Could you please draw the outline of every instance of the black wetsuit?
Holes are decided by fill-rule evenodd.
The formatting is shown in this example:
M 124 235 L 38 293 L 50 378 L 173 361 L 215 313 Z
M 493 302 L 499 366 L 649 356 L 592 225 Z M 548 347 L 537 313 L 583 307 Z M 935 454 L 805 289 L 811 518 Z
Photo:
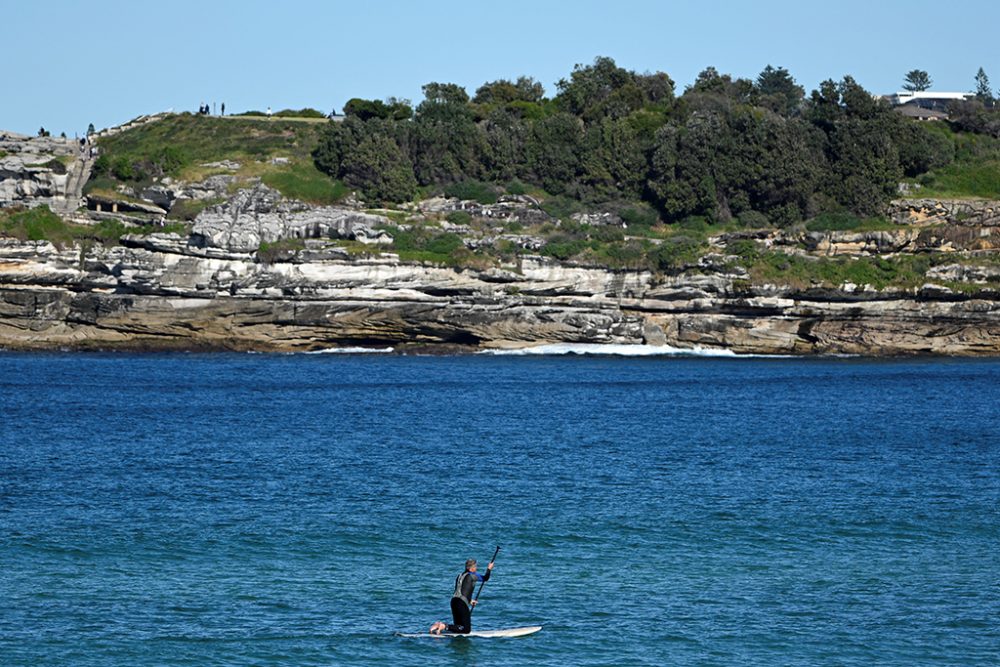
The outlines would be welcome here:
M 471 601 L 476 581 L 484 582 L 489 580 L 491 572 L 488 568 L 484 575 L 466 570 L 456 578 L 455 591 L 451 600 L 451 608 L 453 616 L 453 624 L 447 626 L 446 632 L 465 634 L 471 632 Z

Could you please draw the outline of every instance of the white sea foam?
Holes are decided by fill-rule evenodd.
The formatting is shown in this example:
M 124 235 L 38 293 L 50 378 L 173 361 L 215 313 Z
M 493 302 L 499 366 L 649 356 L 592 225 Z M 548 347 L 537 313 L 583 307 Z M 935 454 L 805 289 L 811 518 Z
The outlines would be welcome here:
M 731 350 L 695 347 L 691 348 L 680 348 L 668 346 L 659 346 L 636 344 L 597 344 L 575 343 L 557 343 L 514 349 L 488 350 L 481 354 L 518 356 L 541 355 L 592 355 L 637 357 L 642 356 L 683 356 L 740 358 L 752 356 L 774 356 L 772 355 L 739 355 Z

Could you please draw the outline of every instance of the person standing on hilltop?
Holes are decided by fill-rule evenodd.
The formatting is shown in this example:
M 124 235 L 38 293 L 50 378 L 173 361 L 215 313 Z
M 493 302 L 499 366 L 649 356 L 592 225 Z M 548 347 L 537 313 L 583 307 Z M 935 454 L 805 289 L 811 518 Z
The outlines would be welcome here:
M 492 561 L 488 564 L 486 574 L 482 575 L 477 572 L 477 561 L 473 559 L 468 559 L 465 564 L 465 570 L 456 578 L 454 591 L 451 601 L 451 608 L 453 616 L 453 624 L 449 625 L 439 621 L 434 623 L 428 631 L 432 634 L 439 634 L 443 631 L 460 634 L 467 634 L 471 632 L 471 617 L 472 609 L 477 603 L 472 597 L 476 581 L 485 582 L 489 580 L 494 565 Z

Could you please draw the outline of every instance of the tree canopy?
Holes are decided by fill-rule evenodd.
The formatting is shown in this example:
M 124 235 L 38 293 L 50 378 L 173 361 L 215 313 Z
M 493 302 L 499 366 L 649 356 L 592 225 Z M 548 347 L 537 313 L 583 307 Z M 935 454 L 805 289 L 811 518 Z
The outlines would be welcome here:
M 933 83 L 929 75 L 926 71 L 914 69 L 907 73 L 904 80 L 903 89 L 910 92 L 920 92 L 929 90 Z
M 523 183 L 597 207 L 616 202 L 645 202 L 669 222 L 694 216 L 712 220 L 765 218 L 783 226 L 823 212 L 845 210 L 864 215 L 878 212 L 895 193 L 899 179 L 947 164 L 954 158 L 952 145 L 938 134 L 897 114 L 849 76 L 824 82 L 808 96 L 786 68 L 767 65 L 754 80 L 731 77 L 709 66 L 678 97 L 673 79 L 664 72 L 638 73 L 619 66 L 612 58 L 598 57 L 590 64 L 575 66 L 550 99 L 539 82 L 528 76 L 484 82 L 471 98 L 464 88 L 454 83 L 432 82 L 423 87 L 424 98 L 415 108 L 401 101 L 350 100 L 345 108 L 347 119 L 329 124 L 314 154 L 317 167 L 377 201 L 403 201 L 420 188 L 441 191 L 462 182 Z M 931 84 L 926 72 L 915 70 L 907 75 L 908 83 L 922 89 Z

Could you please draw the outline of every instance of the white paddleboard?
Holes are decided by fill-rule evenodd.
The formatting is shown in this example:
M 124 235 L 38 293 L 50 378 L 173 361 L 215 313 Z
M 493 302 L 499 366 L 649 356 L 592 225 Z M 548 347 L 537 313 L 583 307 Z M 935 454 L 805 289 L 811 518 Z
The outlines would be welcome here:
M 410 638 L 437 637 L 445 637 L 449 638 L 462 637 L 505 638 L 526 636 L 537 632 L 541 630 L 543 626 L 528 626 L 524 627 L 512 628 L 505 629 L 473 631 L 465 634 L 443 632 L 439 634 L 432 634 L 427 632 L 421 633 L 396 633 L 398 636 Z

